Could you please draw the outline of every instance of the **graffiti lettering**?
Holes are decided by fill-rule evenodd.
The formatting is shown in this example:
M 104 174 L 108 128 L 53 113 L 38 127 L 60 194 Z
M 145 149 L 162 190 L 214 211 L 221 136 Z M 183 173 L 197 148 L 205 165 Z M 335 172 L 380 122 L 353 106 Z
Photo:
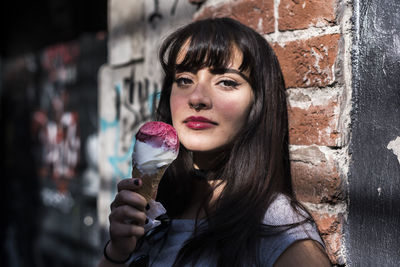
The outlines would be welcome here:
M 125 152 L 130 146 L 130 142 L 132 141 L 132 136 L 144 122 L 154 118 L 155 110 L 158 98 L 158 90 L 157 83 L 153 83 L 153 87 L 151 87 L 151 82 L 146 78 L 142 81 L 136 81 L 132 70 L 131 76 L 124 79 L 122 96 L 126 96 L 122 100 L 123 104 L 123 108 L 127 111 L 128 115 L 121 119 L 121 137 L 124 141 L 122 145 Z
M 110 130 L 115 131 L 115 140 L 113 140 L 113 150 L 108 157 L 108 161 L 112 168 L 113 177 L 112 179 L 114 184 L 119 178 L 130 177 L 131 167 L 126 168 L 127 165 L 130 166 L 130 160 L 134 142 L 133 138 L 134 134 L 143 123 L 153 118 L 158 100 L 159 96 L 159 90 L 156 82 L 151 82 L 146 78 L 142 81 L 136 81 L 133 70 L 129 77 L 123 78 L 121 83 L 115 86 L 115 112 L 116 116 L 114 121 L 108 121 L 101 117 L 101 131 L 106 131 Z

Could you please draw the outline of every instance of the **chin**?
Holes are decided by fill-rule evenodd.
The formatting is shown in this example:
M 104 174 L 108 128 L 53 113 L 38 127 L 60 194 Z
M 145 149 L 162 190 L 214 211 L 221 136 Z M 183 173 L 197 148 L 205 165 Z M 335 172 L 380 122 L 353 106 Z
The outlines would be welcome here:
M 181 142 L 184 147 L 189 151 L 197 153 L 211 153 L 211 154 L 215 153 L 219 153 L 227 149 L 228 145 L 226 144 L 221 144 L 223 145 L 217 144 L 213 144 L 209 142 L 205 143 L 200 142 L 192 143 L 194 142 L 186 144 Z
M 188 150 L 194 152 L 206 152 L 211 151 L 218 150 L 218 146 L 214 146 L 208 142 L 182 142 L 181 140 L 182 145 Z
M 210 147 L 208 146 L 196 145 L 190 144 L 192 145 L 188 145 L 186 146 L 184 145 L 186 149 L 193 152 L 206 152 L 215 150 L 217 148 Z
M 215 138 L 215 134 L 205 134 L 200 132 L 194 134 L 185 132 L 179 136 L 179 130 L 178 132 L 179 140 L 184 147 L 188 150 L 194 152 L 211 152 L 211 153 L 215 152 L 219 152 L 223 150 L 228 146 L 230 138 Z

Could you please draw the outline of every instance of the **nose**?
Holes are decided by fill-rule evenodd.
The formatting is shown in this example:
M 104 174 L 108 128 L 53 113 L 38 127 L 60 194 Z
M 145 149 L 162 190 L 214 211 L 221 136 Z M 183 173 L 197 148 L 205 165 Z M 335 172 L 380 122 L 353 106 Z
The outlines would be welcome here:
M 212 107 L 212 103 L 207 83 L 202 81 L 199 81 L 195 86 L 189 97 L 188 102 L 189 107 L 197 111 L 210 109 Z

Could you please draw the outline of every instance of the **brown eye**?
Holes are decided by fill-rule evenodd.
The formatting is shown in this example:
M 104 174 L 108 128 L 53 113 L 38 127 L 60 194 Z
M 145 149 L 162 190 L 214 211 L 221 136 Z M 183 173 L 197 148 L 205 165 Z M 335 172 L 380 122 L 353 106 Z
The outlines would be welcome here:
M 182 78 L 184 77 L 175 79 L 175 83 L 176 83 L 178 87 L 182 87 L 190 85 L 193 83 L 191 79 L 187 78 Z
M 239 83 L 236 82 L 232 80 L 223 80 L 218 83 L 218 84 L 222 85 L 224 87 L 235 88 L 239 86 Z

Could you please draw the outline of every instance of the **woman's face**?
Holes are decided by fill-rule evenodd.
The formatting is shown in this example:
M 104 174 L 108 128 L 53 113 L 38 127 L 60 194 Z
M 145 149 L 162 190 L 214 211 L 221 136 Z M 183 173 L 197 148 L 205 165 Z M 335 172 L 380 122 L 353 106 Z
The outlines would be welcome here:
M 253 93 L 250 85 L 245 78 L 248 74 L 239 72 L 239 67 L 242 62 L 242 53 L 235 49 L 234 57 L 224 73 L 218 73 L 208 68 L 201 69 L 194 73 L 189 71 L 185 71 L 176 73 L 170 97 L 170 105 L 173 125 L 177 131 L 181 143 L 189 150 L 195 152 L 220 152 L 231 143 L 247 121 L 248 116 L 253 100 Z M 178 65 L 183 60 L 185 47 L 184 46 L 177 60 Z

